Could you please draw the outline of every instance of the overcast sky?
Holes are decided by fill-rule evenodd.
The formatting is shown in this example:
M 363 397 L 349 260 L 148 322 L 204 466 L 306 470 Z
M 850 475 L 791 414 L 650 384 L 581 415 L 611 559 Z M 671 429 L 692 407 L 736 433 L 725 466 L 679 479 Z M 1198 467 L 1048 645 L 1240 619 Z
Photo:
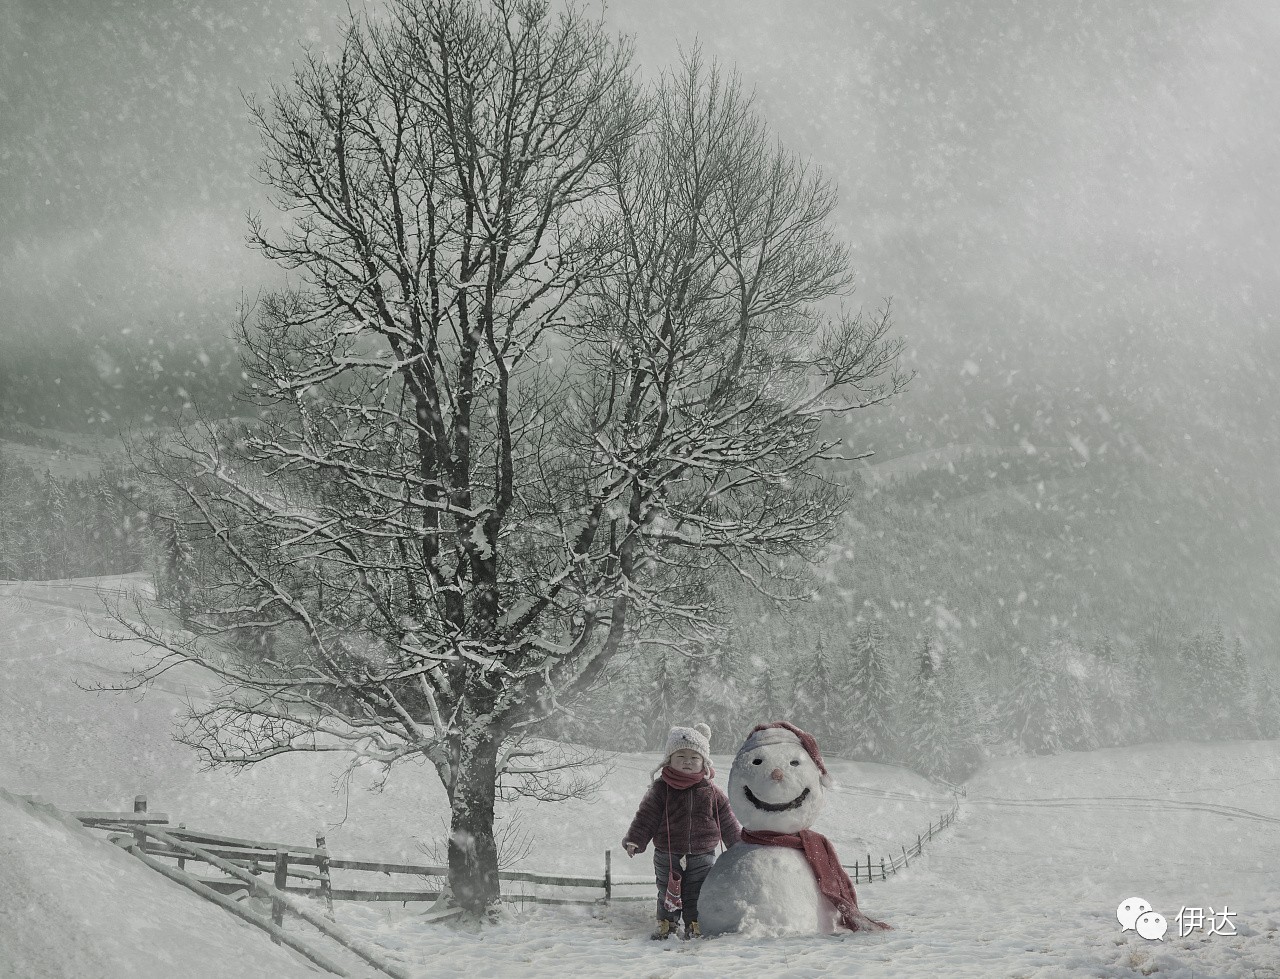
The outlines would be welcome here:
M 1277 298 L 1276 228 L 1280 215 L 1280 137 L 1272 79 L 1280 76 L 1280 5 L 1264 0 L 998 0 L 906 2 L 883 0 L 613 0 L 606 16 L 621 30 L 635 34 L 641 63 L 655 71 L 700 37 L 709 53 L 737 66 L 782 137 L 833 175 L 841 190 L 840 225 L 854 249 L 860 301 L 873 305 L 890 295 L 925 375 L 998 378 L 1040 376 L 1184 403 L 1186 388 L 1221 386 L 1222 371 L 1264 350 Z M 264 203 L 252 172 L 259 148 L 240 96 L 286 78 L 303 42 L 324 45 L 346 5 L 298 0 L 220 0 L 205 6 L 176 0 L 0 0 L 0 335 L 24 338 L 135 329 L 225 331 L 238 298 L 271 282 L 271 270 L 243 246 L 245 212 Z

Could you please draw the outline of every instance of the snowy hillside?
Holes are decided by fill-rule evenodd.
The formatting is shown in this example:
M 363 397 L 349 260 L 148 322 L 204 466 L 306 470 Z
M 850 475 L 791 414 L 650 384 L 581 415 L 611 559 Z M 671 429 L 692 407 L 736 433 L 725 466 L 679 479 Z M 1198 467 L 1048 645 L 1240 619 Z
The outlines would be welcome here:
M 650 908 L 642 903 L 513 911 L 501 924 L 478 933 L 422 924 L 411 906 L 339 905 L 339 920 L 383 947 L 413 974 L 425 976 L 663 976 L 1128 977 L 1153 974 L 1171 979 L 1280 976 L 1280 747 L 1272 741 L 1223 745 L 1164 745 L 1001 762 L 971 780 L 957 820 L 904 874 L 858 888 L 863 908 L 896 926 L 889 934 L 762 941 L 730 938 L 685 945 L 648 941 Z M 84 693 L 75 685 L 118 675 L 130 653 L 93 635 L 78 607 L 96 602 L 91 583 L 0 583 L 0 654 L 7 680 L 0 688 L 0 786 L 11 793 L 36 793 L 61 808 L 123 808 L 142 791 L 155 809 L 198 828 L 305 843 L 322 827 L 334 854 L 422 859 L 421 847 L 439 837 L 446 814 L 443 794 L 430 769 L 401 768 L 378 794 L 366 791 L 378 773 L 356 771 L 350 795 L 333 791 L 342 766 L 318 755 L 280 758 L 242 774 L 200 771 L 196 758 L 168 737 L 184 696 L 201 697 L 205 678 L 175 672 L 144 697 Z M 172 975 L 307 975 L 303 962 L 113 851 L 26 807 L 4 800 L 1 867 L 0 976 L 162 975 L 165 954 L 180 962 Z M 600 872 L 605 848 L 614 848 L 614 872 L 643 876 L 648 861 L 622 859 L 618 846 L 654 759 L 645 754 L 617 756 L 595 800 L 558 805 L 519 805 L 506 814 L 533 845 L 518 866 L 527 870 Z M 819 822 L 846 862 L 896 851 L 951 805 L 948 793 L 899 768 L 832 761 L 840 789 Z M 1121 932 L 1115 907 L 1131 895 L 1144 898 L 1171 923 L 1163 942 Z M 1237 936 L 1199 932 L 1179 939 L 1175 916 L 1183 906 L 1232 911 Z M 717 768 L 727 772 L 727 750 L 756 718 L 744 718 L 741 732 L 717 732 Z M 248 948 L 255 958 L 209 960 L 201 950 L 213 945 Z M 139 581 L 102 580 L 110 588 Z
M 309 975 L 300 958 L 272 945 L 266 936 L 230 915 L 213 911 L 207 901 L 164 879 L 118 848 L 92 838 L 78 823 L 41 809 L 0 790 L 0 955 L 0 975 L 25 979 L 126 976 L 130 979 L 169 979 L 176 975 L 196 979 L 267 974 L 287 979 Z

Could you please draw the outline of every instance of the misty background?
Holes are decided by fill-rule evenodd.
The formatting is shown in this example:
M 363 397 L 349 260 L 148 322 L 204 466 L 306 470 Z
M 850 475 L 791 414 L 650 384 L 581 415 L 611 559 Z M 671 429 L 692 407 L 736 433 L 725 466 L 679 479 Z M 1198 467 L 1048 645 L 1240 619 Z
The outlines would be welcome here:
M 1280 9 L 1262 0 L 913 3 L 613 0 L 603 16 L 635 40 L 640 68 L 652 78 L 695 44 L 738 72 L 781 139 L 837 182 L 839 231 L 852 247 L 858 304 L 874 309 L 890 299 L 914 382 L 902 397 L 831 432 L 871 459 L 832 470 L 860 490 L 821 574 L 817 612 L 784 622 L 734 595 L 738 661 L 724 675 L 790 671 L 788 699 L 804 692 L 799 653 L 869 634 L 891 651 L 899 676 L 917 675 L 921 655 L 985 663 L 981 689 L 1015 681 L 1011 651 L 1039 646 L 1080 665 L 1104 642 L 1128 652 L 1219 633 L 1261 671 L 1280 664 L 1275 455 L 1280 338 L 1275 329 L 1280 136 L 1269 80 L 1280 73 Z M 86 480 L 123 428 L 169 424 L 191 403 L 215 415 L 240 413 L 237 353 L 227 339 L 239 309 L 279 282 L 277 270 L 243 246 L 247 211 L 269 211 L 253 172 L 261 151 L 241 96 L 286 81 L 303 44 L 329 46 L 345 7 L 332 3 L 219 3 L 3 0 L 0 73 L 0 450 L 39 472 Z M 103 572 L 51 564 L 12 578 Z M 126 533 L 119 561 L 139 561 L 145 549 Z

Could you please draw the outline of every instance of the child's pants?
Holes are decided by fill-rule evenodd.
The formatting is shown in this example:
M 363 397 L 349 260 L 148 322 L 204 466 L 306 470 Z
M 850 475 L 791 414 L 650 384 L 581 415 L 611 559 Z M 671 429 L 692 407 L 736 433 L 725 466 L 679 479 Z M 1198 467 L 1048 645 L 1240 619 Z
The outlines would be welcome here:
M 715 860 L 714 850 L 696 854 L 669 853 L 654 849 L 654 864 L 658 887 L 657 918 L 678 921 L 682 913 L 685 923 L 698 921 L 698 900 L 701 888 Z M 681 892 L 682 910 L 668 911 L 662 902 L 669 878 L 669 873 L 673 871 L 682 877 Z M 685 867 L 681 868 L 681 858 L 685 858 Z

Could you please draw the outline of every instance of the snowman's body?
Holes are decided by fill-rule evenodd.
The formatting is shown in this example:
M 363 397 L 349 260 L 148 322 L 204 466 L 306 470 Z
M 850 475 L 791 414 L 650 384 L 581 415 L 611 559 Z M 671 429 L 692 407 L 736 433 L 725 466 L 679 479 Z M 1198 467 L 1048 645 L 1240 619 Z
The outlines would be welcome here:
M 766 935 L 836 932 L 839 916 L 833 904 L 820 891 L 814 874 L 802 850 L 742 842 L 728 849 L 715 863 L 703 886 L 700 901 L 700 924 L 705 935 L 738 932 Z M 823 807 L 825 788 L 830 784 L 796 737 L 779 728 L 753 733 L 735 759 L 729 776 L 728 794 L 733 810 L 745 830 L 794 834 L 811 826 Z
M 834 906 L 822 895 L 802 851 L 781 847 L 738 843 L 720 856 L 704 883 L 700 899 L 700 922 L 703 932 L 708 935 L 738 932 L 759 936 L 836 932 L 838 919 Z

